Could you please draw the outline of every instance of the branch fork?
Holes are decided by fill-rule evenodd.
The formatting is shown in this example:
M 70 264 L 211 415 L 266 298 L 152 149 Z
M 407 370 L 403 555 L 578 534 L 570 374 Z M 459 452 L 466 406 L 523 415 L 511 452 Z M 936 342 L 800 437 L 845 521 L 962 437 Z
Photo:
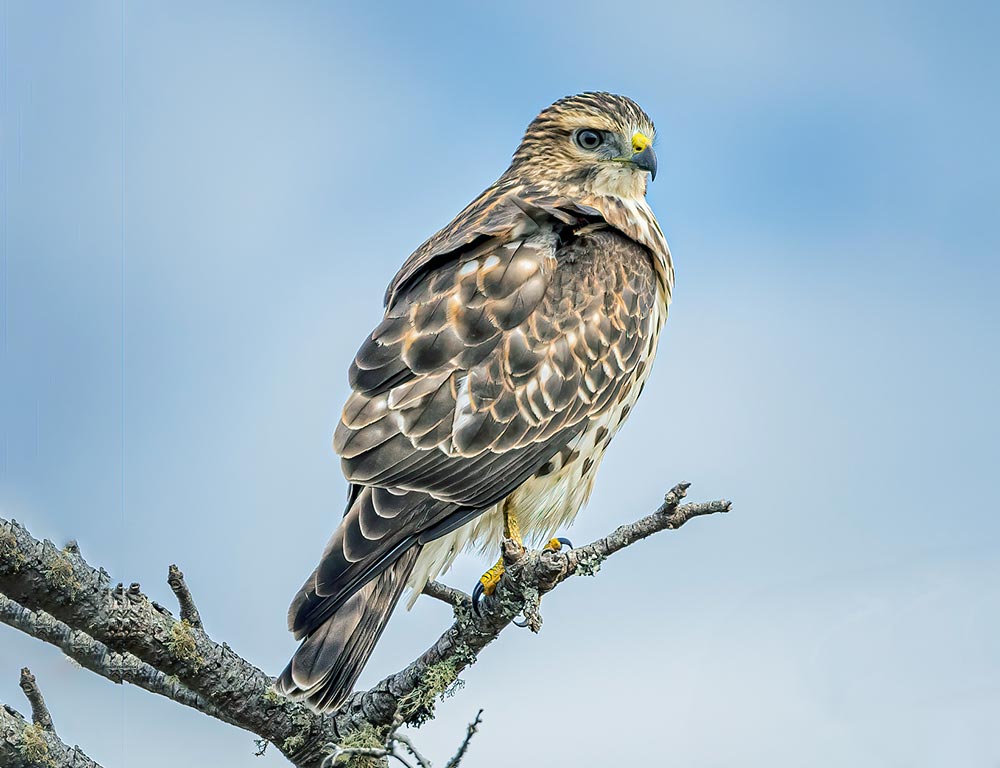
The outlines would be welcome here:
M 484 600 L 482 616 L 473 615 L 468 593 L 431 581 L 423 592 L 452 606 L 455 619 L 434 644 L 403 669 L 383 679 L 370 690 L 355 692 L 334 712 L 319 714 L 274 692 L 273 678 L 208 635 L 181 570 L 171 565 L 167 581 L 178 602 L 179 618 L 147 597 L 137 584 L 112 586 L 107 572 L 87 564 L 75 543 L 62 550 L 38 540 L 16 521 L 0 519 L 0 621 L 56 646 L 81 665 L 117 683 L 127 681 L 257 735 L 259 744 L 273 743 L 297 768 L 321 768 L 336 749 L 374 749 L 415 768 L 430 766 L 398 729 L 405 724 L 417 725 L 432 716 L 435 699 L 453 689 L 459 675 L 509 625 L 516 622 L 537 632 L 543 624 L 538 605 L 542 596 L 573 575 L 594 575 L 610 555 L 659 531 L 676 530 L 695 517 L 730 511 L 727 500 L 682 505 L 689 484 L 675 485 L 655 512 L 581 548 L 532 552 L 509 540 L 502 543 L 506 569 L 493 594 Z M 34 679 L 24 681 L 36 722 L 29 724 L 10 708 L 0 708 L 0 764 L 20 768 L 53 768 L 48 761 L 25 762 L 20 746 L 26 737 L 59 766 L 101 768 L 89 758 L 59 742 Z M 445 768 L 456 767 L 480 721 L 478 714 L 460 750 Z M 346 746 L 363 733 L 387 734 L 373 744 Z

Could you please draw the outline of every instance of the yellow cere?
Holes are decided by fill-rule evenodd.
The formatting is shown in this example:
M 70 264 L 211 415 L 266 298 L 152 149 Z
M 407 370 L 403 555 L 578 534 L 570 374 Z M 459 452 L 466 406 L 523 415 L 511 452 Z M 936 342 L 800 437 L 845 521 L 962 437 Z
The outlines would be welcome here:
M 651 143 L 650 139 L 645 134 L 638 132 L 632 136 L 632 147 L 634 152 L 637 153 L 641 152 L 647 148 Z

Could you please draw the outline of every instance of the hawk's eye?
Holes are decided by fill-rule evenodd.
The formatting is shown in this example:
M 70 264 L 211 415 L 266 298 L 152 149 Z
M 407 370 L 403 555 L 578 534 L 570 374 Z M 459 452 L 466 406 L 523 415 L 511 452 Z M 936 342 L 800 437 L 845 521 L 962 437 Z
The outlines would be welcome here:
M 602 144 L 603 140 L 602 134 L 598 131 L 589 129 L 585 129 L 578 132 L 575 137 L 576 143 L 582 148 L 586 150 L 595 150 Z

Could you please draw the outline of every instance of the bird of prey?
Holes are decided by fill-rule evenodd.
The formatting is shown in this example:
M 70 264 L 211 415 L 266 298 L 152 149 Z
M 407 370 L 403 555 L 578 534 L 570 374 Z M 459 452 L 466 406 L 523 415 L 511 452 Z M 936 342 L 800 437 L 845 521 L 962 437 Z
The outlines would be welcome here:
M 496 548 L 504 536 L 560 547 L 566 540 L 552 537 L 571 522 L 589 497 L 603 453 L 635 403 L 648 376 L 671 295 L 674 270 L 665 237 L 645 199 L 647 180 L 656 177 L 653 122 L 635 102 L 617 94 L 594 92 L 563 98 L 542 111 L 530 124 L 505 173 L 407 259 L 386 290 L 384 318 L 361 345 L 348 374 L 351 390 L 332 442 L 350 486 L 346 511 L 315 569 L 291 603 L 288 628 L 303 642 L 278 680 L 277 689 L 322 711 L 337 707 L 349 693 L 406 586 L 415 597 L 467 547 Z M 475 592 L 490 594 L 499 578 L 502 561 L 484 575 Z

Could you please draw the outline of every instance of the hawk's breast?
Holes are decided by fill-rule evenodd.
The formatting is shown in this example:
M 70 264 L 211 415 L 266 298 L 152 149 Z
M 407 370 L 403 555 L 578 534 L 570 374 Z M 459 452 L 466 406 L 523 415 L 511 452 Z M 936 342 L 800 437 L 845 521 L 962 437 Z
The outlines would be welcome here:
M 661 293 L 647 249 L 611 230 L 598 230 L 558 253 L 559 263 L 545 298 L 568 343 L 565 347 L 581 365 L 578 398 L 585 400 L 590 397 L 606 398 L 581 431 L 565 446 L 504 499 L 462 527 L 425 545 L 409 582 L 414 591 L 413 600 L 426 583 L 448 567 L 460 551 L 468 547 L 494 552 L 503 535 L 503 508 L 516 512 L 522 534 L 531 545 L 539 545 L 570 525 L 589 498 L 605 450 L 634 407 L 649 374 L 666 314 L 666 297 Z M 607 345 L 583 337 L 594 328 L 610 328 Z M 610 391 L 606 384 L 610 378 L 620 383 Z

